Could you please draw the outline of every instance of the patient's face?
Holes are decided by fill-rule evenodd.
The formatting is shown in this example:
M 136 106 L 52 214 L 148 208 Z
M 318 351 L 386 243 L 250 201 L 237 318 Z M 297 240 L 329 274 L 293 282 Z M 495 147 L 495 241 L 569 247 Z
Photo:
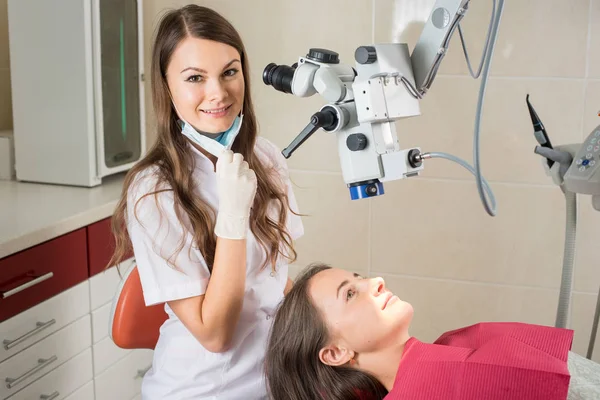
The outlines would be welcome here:
M 354 351 L 359 353 L 363 352 L 376 351 L 398 340 L 400 336 L 407 333 L 408 327 L 412 318 L 413 310 L 410 304 L 401 300 L 386 289 L 384 280 L 380 278 L 368 279 L 344 270 L 334 268 L 319 272 L 311 280 L 309 291 L 312 300 L 323 316 L 325 320 L 333 339 L 340 341 Z

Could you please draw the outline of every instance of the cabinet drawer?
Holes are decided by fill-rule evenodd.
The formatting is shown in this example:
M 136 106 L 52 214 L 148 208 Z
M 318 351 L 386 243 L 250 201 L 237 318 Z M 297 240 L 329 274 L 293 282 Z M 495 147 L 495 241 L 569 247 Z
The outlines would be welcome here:
M 93 345 L 93 354 L 94 376 L 98 376 L 108 368 L 129 354 L 133 350 L 126 349 L 122 349 L 116 346 L 110 337 L 106 337 L 98 343 Z
M 140 392 L 142 379 L 144 374 L 152 364 L 152 350 L 135 350 L 103 373 L 95 379 L 95 384 L 96 400 L 125 400 L 130 399 Z
M 80 319 L 0 364 L 0 380 L 3 384 L 0 388 L 0 398 L 4 399 L 20 390 L 61 365 L 87 348 L 91 346 L 90 314 Z
M 96 310 L 92 312 L 92 336 L 94 344 L 99 342 L 105 338 L 109 336 L 109 325 L 110 313 L 112 305 L 109 303 Z
M 89 283 L 86 281 L 40 304 L 5 321 L 0 324 L 0 362 L 12 356 L 89 313 Z
M 94 310 L 112 301 L 121 280 L 121 275 L 125 273 L 135 262 L 133 258 L 131 258 L 120 263 L 119 267 L 112 267 L 105 271 L 100 272 L 90 278 L 91 302 L 91 309 Z
M 0 322 L 34 306 L 71 287 L 88 279 L 87 262 L 86 230 L 83 228 L 28 249 L 0 260 Z
M 93 381 L 88 383 L 87 393 L 80 391 L 86 383 L 92 379 L 92 357 L 90 348 L 77 355 L 62 365 L 27 387 L 10 398 L 10 400 L 50 399 L 55 400 L 70 399 L 93 400 Z
M 111 229 L 111 218 L 107 218 L 87 226 L 87 232 L 89 255 L 89 269 L 90 277 L 106 269 L 115 249 L 115 243 Z M 133 257 L 133 253 L 129 251 L 129 254 L 126 254 L 125 259 Z
M 92 380 L 72 394 L 65 398 L 65 400 L 94 400 L 94 384 L 93 380 Z

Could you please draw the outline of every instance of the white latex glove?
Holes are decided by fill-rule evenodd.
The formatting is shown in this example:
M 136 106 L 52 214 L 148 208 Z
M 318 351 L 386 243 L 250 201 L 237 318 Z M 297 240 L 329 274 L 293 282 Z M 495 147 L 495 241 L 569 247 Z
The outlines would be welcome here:
M 256 193 L 257 181 L 255 173 L 250 169 L 248 164 L 239 153 L 234 153 L 230 150 L 225 150 L 220 156 L 216 164 L 217 185 L 219 198 L 219 208 L 215 228 L 215 234 L 220 237 L 228 239 L 245 239 L 249 225 L 249 219 L 250 211 Z

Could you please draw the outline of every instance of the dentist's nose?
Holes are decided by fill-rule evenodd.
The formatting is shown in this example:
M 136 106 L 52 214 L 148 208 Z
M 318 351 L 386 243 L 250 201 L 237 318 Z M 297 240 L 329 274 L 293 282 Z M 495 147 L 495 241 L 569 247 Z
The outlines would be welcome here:
M 219 79 L 210 79 L 206 86 L 206 94 L 209 101 L 213 103 L 217 103 L 227 97 L 227 90 L 224 83 Z

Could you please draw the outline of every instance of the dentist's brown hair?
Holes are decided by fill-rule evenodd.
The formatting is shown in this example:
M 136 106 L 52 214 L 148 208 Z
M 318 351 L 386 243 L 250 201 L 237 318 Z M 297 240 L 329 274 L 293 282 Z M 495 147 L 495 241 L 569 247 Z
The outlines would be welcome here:
M 112 228 L 116 243 L 116 250 L 107 267 L 117 264 L 123 260 L 131 245 L 126 229 L 127 214 L 127 193 L 138 173 L 149 168 L 156 168 L 158 178 L 157 187 L 154 192 L 141 197 L 150 196 L 163 191 L 172 191 L 176 214 L 183 227 L 190 227 L 194 244 L 201 252 L 211 270 L 213 265 L 217 239 L 214 234 L 215 212 L 206 202 L 195 194 L 193 189 L 202 183 L 193 180 L 194 161 L 187 140 L 181 133 L 177 115 L 170 97 L 166 77 L 166 71 L 173 53 L 180 42 L 188 37 L 200 38 L 220 42 L 234 47 L 240 55 L 245 86 L 243 105 L 244 117 L 241 129 L 231 150 L 242 155 L 257 176 L 258 185 L 250 217 L 250 229 L 267 255 L 263 267 L 269 264 L 273 270 L 278 257 L 282 255 L 293 262 L 296 257 L 291 238 L 286 229 L 286 219 L 290 208 L 286 189 L 277 172 L 266 167 L 253 153 L 258 130 L 255 113 L 251 98 L 250 78 L 248 58 L 241 37 L 232 25 L 223 16 L 206 7 L 191 4 L 181 8 L 169 11 L 160 20 L 152 49 L 151 70 L 152 99 L 156 118 L 157 141 L 141 161 L 130 170 L 125 179 L 122 195 L 112 219 Z M 267 212 L 273 203 L 277 211 L 270 217 Z M 183 234 L 177 253 L 183 249 L 186 238 Z M 172 254 L 167 261 L 175 258 L 176 254 Z

